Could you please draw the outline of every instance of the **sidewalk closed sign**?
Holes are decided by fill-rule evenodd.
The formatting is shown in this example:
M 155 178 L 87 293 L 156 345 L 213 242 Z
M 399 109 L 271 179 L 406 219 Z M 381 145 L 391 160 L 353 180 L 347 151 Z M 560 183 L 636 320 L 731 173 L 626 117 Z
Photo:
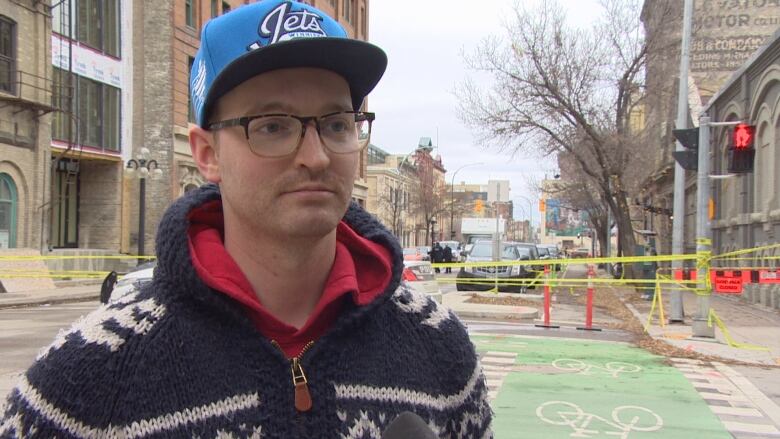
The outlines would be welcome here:
M 743 289 L 743 280 L 741 271 L 714 271 L 713 280 L 714 290 L 716 293 L 729 294 L 741 294 Z

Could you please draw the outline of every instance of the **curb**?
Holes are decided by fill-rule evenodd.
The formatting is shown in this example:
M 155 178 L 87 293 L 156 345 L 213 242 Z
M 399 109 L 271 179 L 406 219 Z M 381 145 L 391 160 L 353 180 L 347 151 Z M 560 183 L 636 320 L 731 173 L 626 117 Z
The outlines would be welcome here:
M 514 310 L 504 310 L 480 309 L 464 309 L 450 308 L 458 317 L 465 318 L 485 318 L 498 319 L 521 320 L 534 320 L 538 318 L 539 313 L 537 309 L 519 306 L 517 307 L 510 307 Z
M 0 299 L 0 309 L 21 308 L 49 304 L 71 303 L 91 301 L 100 299 L 100 293 L 79 293 L 65 296 L 61 295 L 44 296 L 33 298 L 28 297 L 24 298 L 10 299 Z

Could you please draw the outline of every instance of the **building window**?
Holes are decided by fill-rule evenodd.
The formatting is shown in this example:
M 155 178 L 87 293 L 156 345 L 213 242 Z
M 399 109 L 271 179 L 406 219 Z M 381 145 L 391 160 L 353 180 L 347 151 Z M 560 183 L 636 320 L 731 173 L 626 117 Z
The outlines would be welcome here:
M 232 8 L 231 7 L 229 3 L 223 1 L 222 4 L 222 13 L 224 14 L 230 12 Z
M 75 106 L 72 117 L 70 112 L 57 112 L 54 117 L 52 132 L 53 139 L 86 146 L 113 151 L 120 151 L 120 135 L 121 89 L 80 76 L 75 76 Z M 62 85 L 70 83 L 67 72 L 55 67 L 54 71 L 55 81 Z
M 0 249 L 16 248 L 16 242 L 17 206 L 18 200 L 17 195 L 16 186 L 13 180 L 8 174 L 0 173 Z
M 4 16 L 0 16 L 0 91 L 15 94 L 15 85 L 16 39 L 16 23 L 12 20 Z
M 365 7 L 361 6 L 360 11 L 360 25 L 361 33 L 364 38 L 367 38 L 367 20 L 366 11 Z
M 185 22 L 187 26 L 194 28 L 195 26 L 195 15 L 194 0 L 185 0 Z
M 119 0 L 77 0 L 76 5 L 77 18 L 76 29 L 76 39 L 94 49 L 115 57 L 120 57 L 120 33 Z
M 344 0 L 343 18 L 344 18 L 346 22 L 351 24 L 352 22 L 352 18 L 354 7 L 354 0 Z
M 219 15 L 219 11 L 218 8 L 219 4 L 218 0 L 211 0 L 211 18 L 213 18 Z
M 192 105 L 191 96 L 191 81 L 189 81 L 193 67 L 194 63 L 194 57 L 188 57 L 188 116 L 188 121 L 196 124 L 195 116 Z

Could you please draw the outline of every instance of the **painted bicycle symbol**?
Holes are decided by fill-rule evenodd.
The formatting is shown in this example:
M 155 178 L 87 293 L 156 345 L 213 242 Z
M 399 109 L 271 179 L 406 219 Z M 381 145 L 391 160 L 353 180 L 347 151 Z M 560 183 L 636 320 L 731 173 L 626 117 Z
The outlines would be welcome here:
M 549 401 L 540 405 L 536 410 L 536 415 L 543 421 L 553 425 L 566 426 L 570 427 L 574 430 L 569 437 L 588 438 L 602 433 L 616 436 L 622 439 L 627 439 L 632 431 L 643 432 L 650 432 L 660 430 L 663 426 L 663 421 L 660 416 L 651 410 L 640 406 L 619 406 L 612 410 L 611 421 L 600 416 L 586 412 L 576 404 L 564 401 Z M 595 429 L 602 424 L 607 429 L 601 430 Z
M 551 364 L 557 369 L 569 372 L 573 372 L 585 375 L 592 375 L 594 371 L 602 371 L 609 374 L 616 379 L 620 373 L 634 373 L 643 370 L 640 366 L 635 364 L 622 362 L 607 362 L 604 367 L 586 363 L 580 360 L 563 358 L 554 360 Z

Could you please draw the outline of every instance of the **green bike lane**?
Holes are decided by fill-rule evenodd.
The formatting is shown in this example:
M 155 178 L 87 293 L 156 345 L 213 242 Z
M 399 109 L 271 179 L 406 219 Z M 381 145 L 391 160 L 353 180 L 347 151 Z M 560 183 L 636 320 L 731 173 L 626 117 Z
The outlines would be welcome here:
M 685 377 L 676 368 L 665 363 L 665 359 L 626 343 L 510 335 L 471 335 L 482 358 L 483 365 L 494 399 L 490 402 L 495 414 L 493 426 L 496 438 L 610 438 L 633 439 L 651 438 L 688 439 L 694 438 L 725 439 L 732 437 Z

